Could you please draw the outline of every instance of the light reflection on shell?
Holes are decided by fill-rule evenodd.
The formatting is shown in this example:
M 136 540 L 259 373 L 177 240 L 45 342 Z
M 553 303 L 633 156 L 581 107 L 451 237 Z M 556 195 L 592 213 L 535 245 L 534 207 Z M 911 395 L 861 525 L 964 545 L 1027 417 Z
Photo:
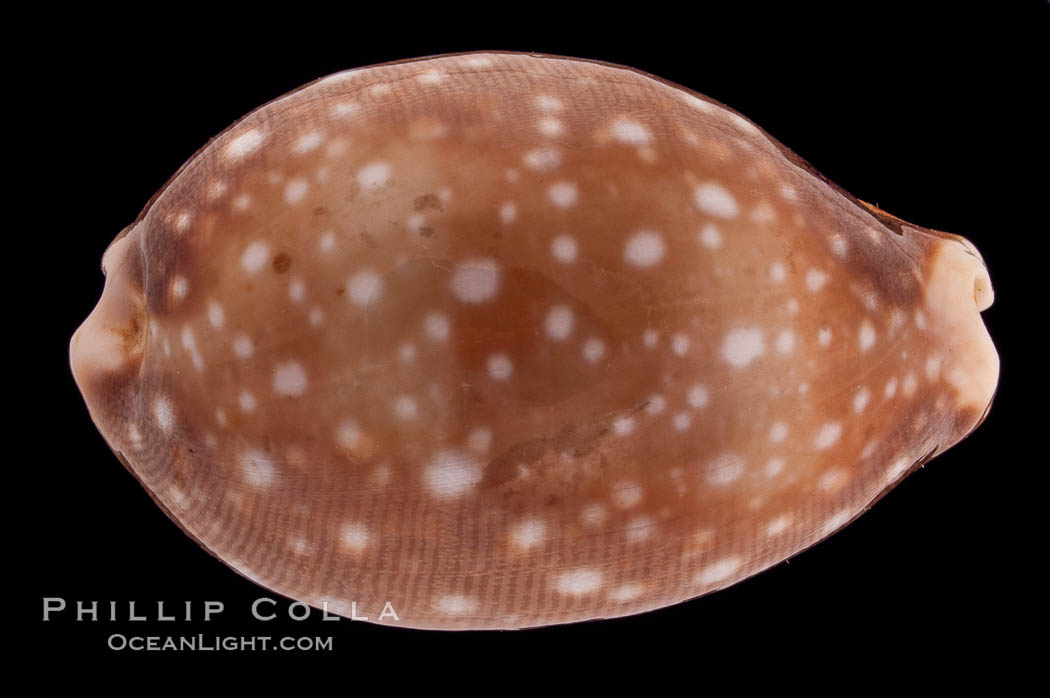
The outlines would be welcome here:
M 916 466 L 960 440 L 983 420 L 997 383 L 998 358 L 979 315 L 993 300 L 988 274 L 974 247 L 962 238 L 909 225 L 845 194 L 747 120 L 712 101 L 630 69 L 576 59 L 493 53 L 450 56 L 347 71 L 310 84 L 249 114 L 193 157 L 106 251 L 104 297 L 71 341 L 71 363 L 93 419 L 110 445 L 168 514 L 209 551 L 250 579 L 276 592 L 340 613 L 392 603 L 403 626 L 452 629 L 524 627 L 630 614 L 673 604 L 735 583 L 795 554 L 845 525 Z

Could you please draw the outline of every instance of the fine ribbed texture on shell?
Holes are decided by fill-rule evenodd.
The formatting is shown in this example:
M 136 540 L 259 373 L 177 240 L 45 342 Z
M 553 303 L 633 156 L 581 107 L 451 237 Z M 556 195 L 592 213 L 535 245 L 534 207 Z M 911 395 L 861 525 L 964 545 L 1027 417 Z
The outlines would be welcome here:
M 841 192 L 750 122 L 715 102 L 627 68 L 565 58 L 489 53 L 442 57 L 348 71 L 316 82 L 254 111 L 195 154 L 106 252 L 104 297 L 71 341 L 73 371 L 101 434 L 171 518 L 224 563 L 269 589 L 340 614 L 390 605 L 400 625 L 431 628 L 514 628 L 623 615 L 657 608 L 728 586 L 819 541 L 855 517 L 913 468 L 972 432 L 990 407 L 999 361 L 978 313 L 992 302 L 988 275 L 974 247 L 961 238 L 908 225 Z

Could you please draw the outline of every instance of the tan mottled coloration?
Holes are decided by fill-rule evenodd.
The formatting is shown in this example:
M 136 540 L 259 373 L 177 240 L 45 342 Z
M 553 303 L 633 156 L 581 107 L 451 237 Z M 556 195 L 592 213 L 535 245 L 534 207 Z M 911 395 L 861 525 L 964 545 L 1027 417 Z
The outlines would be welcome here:
M 341 613 L 393 603 L 402 625 L 435 629 L 523 627 L 637 613 L 720 589 L 783 560 L 846 524 L 915 466 L 960 440 L 980 423 L 995 390 L 999 361 L 978 313 L 992 302 L 987 272 L 974 247 L 958 237 L 910 226 L 846 195 L 744 118 L 709 100 L 630 69 L 574 59 L 494 53 L 442 57 L 349 71 L 316 82 L 252 112 L 194 156 L 106 252 L 104 297 L 71 341 L 71 365 L 94 420 L 113 449 L 171 517 L 214 555 L 268 589 Z

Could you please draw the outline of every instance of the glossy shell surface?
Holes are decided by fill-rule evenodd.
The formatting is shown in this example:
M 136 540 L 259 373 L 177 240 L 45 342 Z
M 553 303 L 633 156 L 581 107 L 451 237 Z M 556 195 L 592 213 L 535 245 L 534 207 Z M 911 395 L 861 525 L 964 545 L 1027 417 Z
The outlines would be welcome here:
M 843 527 L 915 466 L 957 442 L 980 423 L 995 391 L 999 361 L 979 315 L 992 296 L 985 264 L 967 240 L 904 223 L 845 194 L 745 118 L 704 97 L 625 67 L 557 57 L 489 53 L 448 56 L 352 70 L 314 82 L 249 114 L 195 154 L 106 251 L 104 297 L 71 341 L 71 363 L 92 417 L 109 444 L 170 517 L 214 555 L 267 589 L 346 616 L 357 607 L 397 611 L 383 622 L 426 628 L 517 628 L 623 615 L 658 608 L 723 588 L 779 562 Z

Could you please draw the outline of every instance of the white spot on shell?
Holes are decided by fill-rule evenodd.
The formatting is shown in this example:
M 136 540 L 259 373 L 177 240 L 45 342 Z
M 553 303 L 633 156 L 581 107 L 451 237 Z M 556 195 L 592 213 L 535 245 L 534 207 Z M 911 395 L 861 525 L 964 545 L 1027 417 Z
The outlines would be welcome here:
M 548 311 L 545 321 L 545 327 L 546 333 L 553 341 L 562 341 L 568 338 L 572 332 L 574 324 L 574 318 L 572 310 L 567 305 L 559 304 L 554 306 Z
M 563 123 L 558 119 L 551 117 L 544 117 L 537 122 L 537 129 L 544 135 L 552 138 L 557 137 L 563 134 L 565 130 Z
M 394 400 L 393 409 L 395 416 L 402 421 L 408 421 L 414 419 L 418 413 L 418 408 L 416 400 L 411 395 L 400 395 Z
M 793 518 L 789 515 L 785 514 L 778 517 L 767 524 L 764 530 L 767 536 L 773 536 L 780 535 L 788 529 Z
M 202 371 L 204 367 L 204 363 L 203 358 L 198 349 L 194 333 L 189 325 L 185 325 L 182 329 L 180 339 L 182 347 L 190 356 L 192 364 L 197 371 Z
M 829 237 L 829 244 L 834 255 L 840 258 L 842 258 L 846 256 L 848 250 L 848 246 L 844 238 L 841 234 L 834 234 Z
M 256 449 L 251 449 L 242 454 L 241 465 L 246 482 L 250 485 L 257 488 L 267 487 L 273 481 L 275 474 L 274 461 L 265 453 Z
M 717 183 L 709 182 L 697 186 L 694 190 L 694 200 L 697 207 L 707 214 L 726 219 L 733 218 L 739 215 L 739 207 L 733 195 L 724 187 Z
M 661 414 L 665 411 L 667 402 L 663 396 L 659 394 L 653 394 L 647 398 L 645 410 L 649 415 L 657 415 Z
M 461 63 L 465 67 L 476 70 L 481 70 L 489 68 L 493 66 L 493 62 L 491 58 L 487 56 L 470 55 L 462 58 Z
M 300 178 L 296 178 L 288 181 L 285 187 L 284 194 L 284 200 L 289 204 L 294 204 L 300 202 L 306 195 L 309 188 L 309 183 L 304 179 Z
M 243 412 L 249 413 L 254 411 L 257 406 L 257 401 L 254 395 L 249 391 L 245 390 L 240 393 L 238 397 L 238 403 Z
M 349 101 L 342 101 L 332 106 L 331 111 L 332 115 L 338 118 L 344 118 L 352 116 L 358 113 L 361 108 L 357 102 Z
M 706 114 L 713 114 L 721 110 L 717 106 L 695 95 L 683 91 L 679 91 L 679 95 L 685 103 L 693 108 Z
M 427 85 L 441 83 L 444 79 L 444 73 L 435 69 L 431 69 L 417 75 L 416 76 L 416 80 L 421 84 Z
M 364 269 L 357 272 L 347 280 L 348 297 L 351 302 L 358 306 L 365 307 L 375 302 L 381 295 L 383 288 L 382 277 L 375 271 L 371 269 Z
M 425 216 L 420 213 L 411 213 L 406 219 L 406 226 L 410 232 L 418 234 L 422 232 L 425 226 L 426 220 Z
M 585 568 L 561 573 L 556 577 L 555 588 L 558 592 L 568 595 L 583 595 L 594 592 L 601 588 L 602 580 L 602 574 L 599 570 Z
M 335 438 L 337 445 L 341 448 L 347 451 L 353 451 L 357 446 L 361 437 L 361 430 L 357 423 L 352 420 L 347 419 L 340 422 L 336 429 Z
M 311 547 L 306 539 L 301 537 L 289 538 L 289 542 L 294 552 L 300 555 L 304 555 L 310 553 Z
M 620 416 L 615 419 L 612 424 L 612 428 L 614 433 L 619 436 L 625 436 L 631 433 L 634 428 L 634 419 L 629 416 Z
M 689 391 L 687 395 L 687 400 L 690 406 L 697 410 L 705 407 L 709 404 L 709 393 L 706 387 L 701 384 L 695 384 Z
M 779 195 L 786 201 L 790 202 L 794 202 L 798 200 L 797 190 L 791 185 L 786 183 L 780 185 L 778 191 Z
M 493 380 L 500 381 L 505 381 L 510 378 L 513 372 L 513 365 L 510 358 L 505 353 L 497 353 L 489 357 L 487 361 L 487 366 L 488 374 Z
M 861 350 L 866 351 L 870 349 L 874 346 L 876 339 L 876 334 L 875 329 L 871 322 L 866 319 L 861 325 L 858 336 L 858 343 Z
M 211 201 L 219 200 L 227 191 L 227 185 L 225 181 L 216 179 L 218 180 L 212 180 L 209 184 L 206 191 L 206 197 Z
M 214 301 L 210 301 L 208 305 L 207 312 L 209 325 L 214 329 L 218 330 L 222 328 L 224 324 L 225 316 L 224 311 L 221 305 Z
M 458 264 L 452 275 L 451 282 L 452 291 L 456 298 L 462 302 L 470 304 L 478 304 L 492 299 L 499 290 L 500 280 L 500 268 L 495 260 L 488 258 L 479 258 L 464 261 Z
M 482 475 L 482 467 L 470 454 L 453 449 L 439 451 L 429 462 L 424 470 L 424 481 L 429 491 L 436 497 L 449 499 L 459 497 L 470 491 L 480 482 Z
M 556 169 L 561 163 L 561 154 L 559 150 L 551 146 L 534 149 L 526 153 L 523 158 L 523 163 L 527 168 L 538 171 L 550 171 Z
M 170 433 L 174 425 L 174 413 L 170 401 L 166 398 L 162 396 L 157 396 L 153 402 L 153 410 L 154 418 L 159 428 L 166 433 Z
M 612 132 L 617 141 L 627 145 L 640 146 L 649 144 L 651 140 L 651 133 L 646 127 L 634 120 L 622 117 L 618 117 L 612 124 Z
M 711 564 L 698 574 L 696 580 L 701 585 L 710 585 L 719 583 L 728 579 L 738 571 L 742 565 L 742 560 L 738 557 L 728 557 Z
M 191 503 L 191 501 L 182 489 L 174 485 L 170 490 L 170 494 L 176 505 L 183 509 L 188 509 Z
M 786 278 L 786 266 L 781 262 L 774 262 L 770 268 L 770 279 L 775 283 L 783 282 Z
M 814 440 L 814 448 L 818 450 L 824 450 L 830 447 L 837 442 L 841 435 L 842 431 L 842 426 L 840 422 L 828 422 L 821 427 Z
M 529 519 L 516 525 L 512 530 L 510 535 L 511 541 L 515 546 L 523 550 L 532 548 L 542 543 L 546 530 L 545 524 L 540 519 Z
M 912 464 L 911 460 L 907 458 L 900 458 L 893 463 L 889 468 L 886 474 L 886 481 L 891 482 L 896 480 L 904 474 L 909 469 Z
M 757 224 L 766 224 L 775 221 L 776 217 L 775 211 L 767 202 L 759 202 L 751 211 L 749 218 L 750 221 Z
M 829 518 L 821 528 L 822 535 L 827 535 L 837 530 L 847 523 L 851 519 L 851 514 L 847 511 L 840 511 Z
M 564 109 L 564 104 L 560 98 L 550 95 L 540 95 L 535 98 L 535 103 L 537 108 L 543 111 L 560 111 Z
M 638 583 L 629 583 L 620 586 L 610 592 L 608 596 L 610 600 L 621 603 L 632 601 L 640 597 L 644 591 L 644 587 Z
M 340 542 L 343 547 L 354 553 L 360 553 L 369 547 L 371 540 L 371 536 L 366 526 L 360 523 L 353 522 L 344 524 L 340 529 Z
M 257 129 L 249 129 L 230 140 L 224 151 L 227 158 L 236 160 L 244 157 L 250 154 L 259 148 L 265 140 L 264 134 Z
M 335 236 L 333 232 L 325 232 L 319 239 L 319 249 L 324 255 L 329 253 L 335 248 Z
M 548 195 L 553 204 L 560 208 L 568 208 L 572 206 L 577 202 L 578 196 L 578 188 L 575 183 L 566 181 L 560 181 L 552 184 L 548 191 Z
M 827 273 L 815 268 L 811 268 L 806 275 L 806 285 L 810 292 L 818 292 L 825 286 L 829 279 Z
M 260 271 L 266 263 L 269 257 L 269 248 L 264 242 L 256 241 L 247 246 L 241 256 L 241 264 L 243 269 L 250 274 L 254 274 Z
M 833 490 L 839 487 L 843 482 L 846 476 L 844 472 L 839 469 L 832 469 L 822 475 L 818 481 L 818 488 L 825 491 Z
M 183 276 L 175 276 L 172 281 L 171 288 L 172 296 L 177 300 L 182 300 L 187 296 L 189 289 L 188 281 Z
M 861 387 L 855 395 L 852 403 L 854 411 L 859 414 L 865 409 L 870 399 L 870 391 L 865 387 Z
M 324 311 L 319 307 L 312 307 L 308 313 L 308 322 L 313 327 L 320 327 L 324 320 Z
M 640 231 L 627 240 L 624 250 L 624 258 L 627 263 L 638 267 L 647 268 L 658 264 L 662 259 L 665 253 L 666 247 L 661 234 L 651 231 Z
M 552 240 L 551 247 L 551 251 L 556 260 L 562 263 L 567 264 L 574 262 L 578 254 L 578 246 L 575 239 L 569 235 L 559 235 Z
M 704 246 L 712 249 L 716 249 L 722 246 L 722 236 L 718 228 L 712 223 L 708 223 L 703 228 L 699 234 L 699 239 Z
M 356 176 L 357 182 L 361 189 L 366 192 L 372 192 L 377 190 L 387 184 L 392 174 L 392 169 L 390 165 L 383 161 L 378 161 L 367 164 L 358 171 Z
M 504 225 L 508 225 L 514 222 L 517 217 L 517 210 L 516 205 L 512 202 L 507 202 L 502 205 L 499 210 L 499 216 L 501 221 Z
M 743 473 L 744 468 L 743 463 L 737 455 L 730 453 L 725 453 L 708 462 L 705 467 L 706 479 L 710 484 L 718 486 L 724 486 L 738 479 Z
M 431 341 L 440 342 L 447 340 L 450 334 L 450 322 L 445 314 L 437 312 L 429 312 L 424 319 L 424 332 Z
M 136 448 L 140 447 L 142 442 L 142 435 L 137 425 L 131 423 L 128 427 L 128 438 L 132 446 Z
M 478 603 L 475 599 L 462 595 L 455 594 L 442 596 L 436 603 L 436 610 L 447 615 L 460 616 L 475 613 L 478 609 Z
M 315 150 L 322 144 L 324 137 L 322 133 L 318 131 L 311 131 L 299 137 L 295 142 L 293 146 L 293 151 L 297 154 L 306 154 Z
M 656 524 L 652 518 L 643 516 L 637 517 L 629 521 L 625 530 L 626 537 L 629 542 L 639 542 L 648 539 L 654 531 Z
M 769 440 L 774 443 L 782 442 L 788 436 L 788 428 L 786 424 L 782 422 L 776 422 L 771 427 L 769 431 Z
M 248 359 L 253 355 L 254 349 L 254 344 L 251 339 L 251 338 L 244 334 L 239 334 L 235 339 L 233 343 L 233 350 L 236 357 L 242 359 Z
M 598 338 L 589 338 L 584 344 L 582 354 L 585 361 L 589 363 L 595 363 L 601 360 L 605 355 L 606 350 L 604 342 Z
M 795 342 L 795 338 L 793 333 L 790 329 L 785 329 L 780 332 L 776 340 L 776 347 L 777 351 L 783 354 L 788 354 L 792 352 Z
M 274 370 L 273 377 L 273 389 L 277 394 L 291 396 L 299 396 L 305 392 L 307 385 L 307 377 L 303 366 L 295 361 L 289 361 L 277 365 Z
M 746 366 L 759 357 L 765 352 L 765 344 L 762 330 L 757 328 L 744 328 L 732 328 L 727 334 L 722 345 L 722 356 L 729 363 L 738 368 Z
M 683 333 L 675 333 L 671 338 L 671 349 L 673 354 L 680 357 L 685 355 L 689 351 L 690 342 L 689 337 Z
M 930 356 L 925 363 L 925 374 L 928 380 L 934 381 L 939 378 L 940 375 L 941 365 L 943 361 L 940 357 L 934 356 Z
M 296 278 L 289 281 L 289 296 L 292 301 L 296 303 L 302 302 L 305 298 L 305 283 L 300 279 Z

